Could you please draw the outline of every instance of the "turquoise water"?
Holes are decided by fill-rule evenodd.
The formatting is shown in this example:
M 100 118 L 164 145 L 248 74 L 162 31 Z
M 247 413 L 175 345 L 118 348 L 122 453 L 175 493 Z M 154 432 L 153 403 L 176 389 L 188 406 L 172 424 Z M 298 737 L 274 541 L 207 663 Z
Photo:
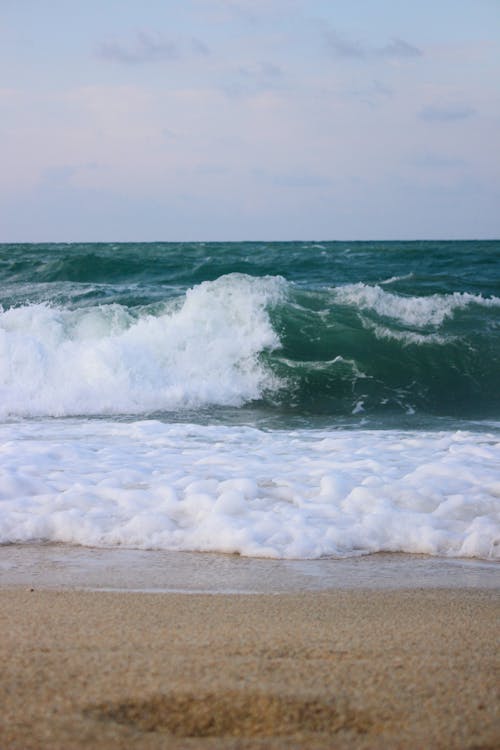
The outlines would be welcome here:
M 500 417 L 500 241 L 445 242 L 384 242 L 132 244 L 0 245 L 0 293 L 5 335 L 16 333 L 17 368 L 9 370 L 10 345 L 4 342 L 3 412 L 7 416 L 31 415 L 61 416 L 75 414 L 178 414 L 178 418 L 236 420 L 312 420 L 357 425 L 362 419 L 378 425 L 428 424 L 430 418 L 475 420 Z M 62 345 L 74 359 L 76 381 L 72 403 L 42 396 L 52 389 L 61 370 L 56 359 Z M 141 322 L 170 318 L 173 326 L 188 293 L 191 297 L 190 319 L 183 315 L 180 336 L 160 325 L 146 347 L 141 346 Z M 90 340 L 96 369 L 130 395 L 104 404 L 98 393 L 102 383 L 88 365 Z M 156 389 L 157 398 L 141 399 L 129 382 L 141 380 L 149 394 Z M 235 346 L 235 337 L 249 337 L 249 320 L 255 339 L 250 346 Z M 214 387 L 226 376 L 234 381 L 234 388 Z M 88 319 L 84 336 L 77 319 Z M 86 388 L 97 396 L 81 398 Z M 107 369 L 101 359 L 114 359 Z M 128 346 L 120 343 L 128 330 Z M 208 352 L 211 336 L 213 355 Z M 135 361 L 140 355 L 143 369 Z
M 354 557 L 383 551 L 495 560 L 500 557 L 500 242 L 284 243 L 0 245 L 0 544 L 50 542 L 97 547 L 220 552 L 281 559 Z

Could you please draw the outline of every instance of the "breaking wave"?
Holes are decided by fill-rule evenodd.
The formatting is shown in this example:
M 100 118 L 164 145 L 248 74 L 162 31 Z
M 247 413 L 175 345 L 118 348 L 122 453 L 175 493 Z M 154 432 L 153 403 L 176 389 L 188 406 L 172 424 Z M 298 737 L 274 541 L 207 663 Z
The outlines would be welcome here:
M 500 298 L 464 293 L 407 296 L 362 283 L 319 289 L 302 289 L 278 276 L 255 277 L 235 272 L 197 285 L 182 294 L 158 301 L 130 306 L 117 303 L 63 307 L 44 302 L 14 306 L 0 312 L 0 417 L 135 414 L 211 406 L 240 406 L 256 401 L 273 408 L 331 414 L 348 414 L 394 410 L 410 414 L 416 411 L 436 414 L 465 415 L 479 411 L 491 415 L 500 412 L 500 348 L 498 330 L 500 323 Z

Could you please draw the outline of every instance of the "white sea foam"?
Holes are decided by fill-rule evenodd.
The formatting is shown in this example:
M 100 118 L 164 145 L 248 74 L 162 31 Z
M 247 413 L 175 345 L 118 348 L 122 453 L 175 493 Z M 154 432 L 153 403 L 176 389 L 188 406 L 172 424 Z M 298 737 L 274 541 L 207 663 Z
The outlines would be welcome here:
M 267 432 L 248 427 L 169 424 L 152 421 L 130 423 L 69 420 L 7 424 L 0 427 L 0 543 L 42 540 L 84 545 L 229 552 L 276 558 L 317 558 L 323 556 L 349 556 L 382 551 L 396 551 L 496 559 L 500 557 L 500 437 L 496 433 L 302 430 Z
M 364 315 L 359 316 L 364 328 L 373 332 L 376 338 L 393 340 L 401 342 L 404 346 L 411 345 L 419 345 L 419 346 L 431 344 L 443 345 L 448 344 L 455 339 L 452 337 L 443 335 L 436 333 L 431 333 L 425 334 L 412 331 L 405 331 L 395 330 L 383 325 L 379 325 L 369 320 Z
M 9 309 L 0 313 L 0 418 L 13 415 L 24 416 L 132 413 L 207 404 L 239 405 L 260 395 L 274 381 L 257 358 L 260 352 L 278 347 L 279 340 L 270 323 L 266 307 L 281 297 L 285 283 L 280 277 L 255 278 L 232 273 L 213 282 L 206 282 L 188 291 L 184 298 L 165 307 L 162 314 L 153 315 L 147 310 L 135 315 L 119 304 L 71 310 L 38 304 Z
M 500 298 L 495 296 L 489 297 L 467 293 L 435 294 L 423 297 L 404 296 L 383 290 L 379 285 L 372 286 L 361 282 L 337 287 L 332 290 L 336 302 L 353 306 L 361 310 L 373 310 L 378 315 L 394 319 L 404 324 L 416 327 L 439 326 L 448 318 L 452 317 L 456 310 L 465 308 L 473 304 L 485 307 L 500 307 Z
M 399 281 L 406 280 L 413 278 L 414 275 L 412 271 L 409 273 L 402 275 L 400 275 L 392 276 L 380 282 L 380 285 L 388 285 Z

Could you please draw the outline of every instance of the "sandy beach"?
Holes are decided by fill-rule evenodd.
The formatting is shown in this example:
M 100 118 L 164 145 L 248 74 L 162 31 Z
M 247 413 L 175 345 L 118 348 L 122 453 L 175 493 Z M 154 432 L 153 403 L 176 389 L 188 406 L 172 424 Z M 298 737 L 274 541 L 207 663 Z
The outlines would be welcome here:
M 498 677 L 498 591 L 487 589 L 338 590 L 322 592 L 241 595 L 115 592 L 35 589 L 17 586 L 0 589 L 0 747 L 4 750 L 67 750 L 83 748 L 432 748 L 495 748 L 500 744 Z

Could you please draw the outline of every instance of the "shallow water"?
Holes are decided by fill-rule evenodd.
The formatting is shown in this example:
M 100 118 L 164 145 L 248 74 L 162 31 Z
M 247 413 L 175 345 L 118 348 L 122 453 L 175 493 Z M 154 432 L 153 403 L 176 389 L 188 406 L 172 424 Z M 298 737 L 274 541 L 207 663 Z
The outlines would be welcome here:
M 19 586 L 33 588 L 64 588 L 111 591 L 247 594 L 270 594 L 339 589 L 372 589 L 457 588 L 500 589 L 500 566 L 496 563 L 478 560 L 459 560 L 400 554 L 381 554 L 338 560 L 282 560 L 254 559 L 231 555 L 182 552 L 81 548 L 64 545 L 0 545 L 0 580 L 2 586 Z

